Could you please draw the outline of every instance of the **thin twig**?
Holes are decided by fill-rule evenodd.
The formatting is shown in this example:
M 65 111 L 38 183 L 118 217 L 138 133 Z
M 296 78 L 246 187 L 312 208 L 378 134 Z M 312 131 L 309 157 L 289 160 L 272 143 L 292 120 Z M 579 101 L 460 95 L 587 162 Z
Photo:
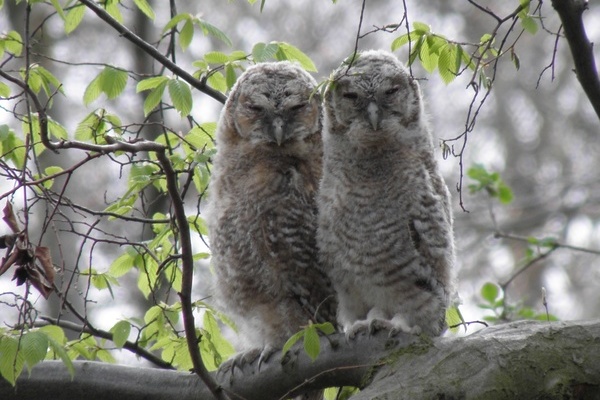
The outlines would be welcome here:
M 209 87 L 204 81 L 196 79 L 186 71 L 181 68 L 161 53 L 154 47 L 142 39 L 112 17 L 110 14 L 90 0 L 78 0 L 95 13 L 99 18 L 103 20 L 117 31 L 122 36 L 134 44 L 147 53 L 153 58 L 175 74 L 195 88 L 222 103 L 226 101 L 226 96 L 219 92 Z

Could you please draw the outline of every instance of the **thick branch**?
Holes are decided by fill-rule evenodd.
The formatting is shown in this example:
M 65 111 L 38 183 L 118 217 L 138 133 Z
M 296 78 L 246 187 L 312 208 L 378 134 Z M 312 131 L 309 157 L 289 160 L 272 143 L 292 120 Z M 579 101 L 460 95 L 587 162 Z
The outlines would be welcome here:
M 224 103 L 226 99 L 225 95 L 207 86 L 205 82 L 197 79 L 174 63 L 162 54 L 154 47 L 132 32 L 123 25 L 113 18 L 110 14 L 90 0 L 78 0 L 95 13 L 99 18 L 103 20 L 116 30 L 121 35 L 144 51 L 161 64 L 195 88 L 222 103 Z
M 573 57 L 575 65 L 575 71 L 578 79 L 599 118 L 600 118 L 600 83 L 593 53 L 593 45 L 589 40 L 586 33 L 582 17 L 583 13 L 587 8 L 588 0 L 552 0 L 552 4 L 559 16 L 563 25 L 563 29 Z
M 487 328 L 466 338 L 439 338 L 431 343 L 406 334 L 390 340 L 385 332 L 380 332 L 369 338 L 362 336 L 348 343 L 341 334 L 321 339 L 322 352 L 314 363 L 296 347 L 295 354 L 282 366 L 279 361 L 282 354 L 276 353 L 258 372 L 255 364 L 236 371 L 234 375 L 220 374 L 219 381 L 233 399 L 278 399 L 290 394 L 293 388 L 314 389 L 340 385 L 364 386 L 364 390 L 352 399 L 392 398 L 397 399 L 451 398 L 497 399 L 502 398 L 594 398 L 600 389 L 600 320 L 591 321 L 554 323 L 526 321 Z M 114 400 L 161 399 L 210 399 L 210 393 L 195 376 L 187 373 L 111 365 L 93 362 L 77 362 L 73 381 L 61 362 L 44 362 L 34 367 L 30 376 L 22 373 L 15 390 L 5 381 L 0 381 L 0 398 L 8 400 L 23 400 L 50 398 L 58 400 L 88 397 L 91 392 L 98 398 L 110 398 Z

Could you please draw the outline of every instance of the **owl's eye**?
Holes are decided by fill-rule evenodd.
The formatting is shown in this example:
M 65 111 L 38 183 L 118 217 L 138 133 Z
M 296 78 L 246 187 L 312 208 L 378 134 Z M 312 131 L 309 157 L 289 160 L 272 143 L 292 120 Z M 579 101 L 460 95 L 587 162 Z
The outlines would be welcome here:
M 257 105 L 251 104 L 247 106 L 249 109 L 255 112 L 259 112 L 263 111 L 263 107 Z
M 358 94 L 354 92 L 346 92 L 345 94 L 344 92 L 342 96 L 347 99 L 354 100 L 358 99 Z
M 290 107 L 291 112 L 292 111 L 298 111 L 306 107 L 306 103 L 300 103 Z
M 399 87 L 395 86 L 397 87 L 393 87 L 385 91 L 386 96 L 387 95 L 391 95 L 397 93 L 399 89 Z

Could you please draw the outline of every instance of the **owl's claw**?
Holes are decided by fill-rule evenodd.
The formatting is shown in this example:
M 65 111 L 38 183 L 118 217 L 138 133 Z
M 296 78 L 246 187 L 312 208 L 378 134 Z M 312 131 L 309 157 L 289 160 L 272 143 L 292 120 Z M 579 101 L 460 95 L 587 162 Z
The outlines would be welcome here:
M 405 327 L 394 326 L 390 331 L 388 335 L 389 338 L 391 338 L 402 332 L 407 333 L 413 335 L 419 335 L 422 333 L 422 329 L 418 326 L 414 326 L 407 329 L 403 328 Z
M 273 354 L 278 350 L 270 345 L 266 345 L 262 350 L 258 359 L 258 371 L 260 372 L 261 365 L 265 362 L 269 361 L 268 360 L 271 356 Z
M 389 333 L 388 337 L 392 337 L 396 335 L 401 332 L 407 333 L 413 335 L 417 335 L 421 334 L 422 330 L 420 326 L 416 325 L 410 326 L 403 316 L 398 314 L 389 322 L 392 326 Z
M 260 367 L 260 358 L 264 349 L 258 348 L 254 348 L 249 350 L 236 354 L 228 360 L 222 363 L 217 371 L 217 378 L 218 380 L 220 375 L 227 376 L 225 375 L 230 374 L 230 382 L 232 381 L 234 376 L 236 367 L 241 371 L 247 365 L 251 365 L 258 357 L 259 361 L 259 369 Z
M 379 319 L 371 319 L 369 320 L 363 320 L 355 322 L 345 333 L 346 339 L 347 341 L 352 340 L 355 338 L 357 334 L 364 332 L 369 336 L 381 330 L 390 330 L 394 328 L 394 327 L 391 321 Z
M 347 343 L 348 342 L 355 339 L 356 335 L 364 332 L 369 336 L 370 336 L 381 330 L 385 330 L 389 331 L 388 336 L 390 338 L 402 332 L 414 335 L 419 335 L 423 330 L 417 325 L 410 327 L 402 317 L 395 317 L 391 320 L 377 318 L 366 320 L 362 320 L 355 322 L 345 333 Z

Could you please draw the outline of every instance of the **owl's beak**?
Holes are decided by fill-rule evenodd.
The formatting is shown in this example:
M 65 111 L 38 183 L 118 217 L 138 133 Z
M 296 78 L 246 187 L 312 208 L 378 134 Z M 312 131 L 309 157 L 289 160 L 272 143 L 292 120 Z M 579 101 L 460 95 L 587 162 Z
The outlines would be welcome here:
M 369 121 L 373 129 L 373 130 L 377 130 L 379 125 L 380 119 L 380 110 L 376 103 L 372 102 L 368 105 L 367 109 L 367 113 Z
M 283 129 L 284 121 L 280 118 L 275 118 L 272 123 L 273 131 L 273 135 L 279 147 L 283 142 L 283 135 L 284 137 Z

